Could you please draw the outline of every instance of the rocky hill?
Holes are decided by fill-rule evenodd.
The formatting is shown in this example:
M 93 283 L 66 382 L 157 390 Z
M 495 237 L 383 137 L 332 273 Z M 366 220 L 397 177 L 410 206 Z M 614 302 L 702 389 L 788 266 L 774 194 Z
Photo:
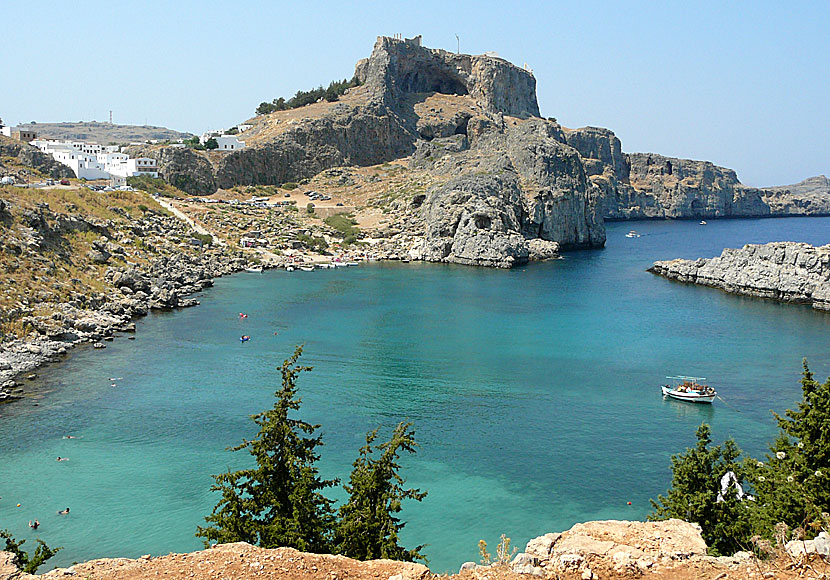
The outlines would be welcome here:
M 756 189 L 743 186 L 734 171 L 707 162 L 670 158 L 650 153 L 624 153 L 619 139 L 608 129 L 592 127 L 568 129 L 540 116 L 532 73 L 494 56 L 457 54 L 422 47 L 420 37 L 406 40 L 379 36 L 370 57 L 357 62 L 355 76 L 362 84 L 349 90 L 338 102 L 318 102 L 301 108 L 260 115 L 246 122 L 252 127 L 243 134 L 247 147 L 239 151 L 206 153 L 154 147 L 141 152 L 158 159 L 164 179 L 193 194 L 209 194 L 213 189 L 304 182 L 332 168 L 369 167 L 397 161 L 422 173 L 421 186 L 404 197 L 390 195 L 383 211 L 395 216 L 399 231 L 389 251 L 413 259 L 502 267 L 555 256 L 560 249 L 602 246 L 605 241 L 603 220 L 761 217 L 783 215 L 830 215 L 830 187 L 818 178 L 787 188 Z M 341 193 L 360 221 L 367 210 L 357 190 Z M 380 230 L 366 232 L 371 237 L 384 238 Z
M 45 154 L 35 147 L 23 142 L 0 135 L 0 177 L 8 175 L 13 177 L 20 182 L 28 181 L 30 177 L 30 170 L 34 170 L 39 174 L 58 179 L 63 178 L 75 177 L 74 173 L 69 167 L 59 163 L 50 155 Z
M 804 243 L 776 242 L 762 245 L 751 244 L 739 249 L 725 249 L 721 255 L 710 259 L 658 261 L 648 271 L 677 281 L 715 287 L 731 293 L 765 298 L 791 303 L 810 304 L 813 308 L 830 311 L 830 245 L 814 247 Z
M 22 124 L 21 128 L 36 132 L 39 138 L 66 140 L 90 141 L 102 144 L 127 144 L 133 142 L 143 142 L 149 140 L 171 140 L 186 139 L 192 137 L 190 133 L 180 132 L 163 127 L 144 125 L 121 125 L 104 122 L 89 121 L 89 122 L 34 123 Z

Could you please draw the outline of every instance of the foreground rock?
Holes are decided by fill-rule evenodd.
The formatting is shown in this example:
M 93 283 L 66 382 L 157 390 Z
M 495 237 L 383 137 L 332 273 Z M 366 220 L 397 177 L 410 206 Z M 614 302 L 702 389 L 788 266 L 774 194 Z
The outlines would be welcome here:
M 790 303 L 809 304 L 815 309 L 830 310 L 830 245 L 814 247 L 804 243 L 775 242 L 763 245 L 750 244 L 738 249 L 725 249 L 721 256 L 708 259 L 658 261 L 648 271 L 674 280 L 718 288 L 731 293 L 766 298 Z

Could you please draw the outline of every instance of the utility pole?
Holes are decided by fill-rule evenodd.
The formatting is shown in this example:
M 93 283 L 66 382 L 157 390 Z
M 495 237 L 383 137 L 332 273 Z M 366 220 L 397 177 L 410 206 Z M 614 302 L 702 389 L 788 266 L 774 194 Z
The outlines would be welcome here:
M 112 110 L 109 110 L 109 122 L 111 126 L 113 124 L 112 119 Z
M 456 34 L 457 44 L 457 54 L 460 54 L 460 39 L 458 34 Z

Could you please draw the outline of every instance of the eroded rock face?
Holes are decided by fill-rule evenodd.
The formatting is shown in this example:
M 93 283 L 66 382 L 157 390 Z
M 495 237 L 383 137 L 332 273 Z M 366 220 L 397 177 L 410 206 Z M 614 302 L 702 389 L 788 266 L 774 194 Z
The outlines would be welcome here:
M 532 73 L 495 56 L 456 54 L 438 49 L 431 49 L 421 46 L 420 38 L 402 40 L 379 36 L 369 60 L 359 62 L 355 71 L 357 78 L 367 85 L 374 97 L 387 106 L 396 107 L 406 94 L 438 92 L 448 94 L 469 95 L 491 113 L 501 113 L 522 118 L 540 115 L 535 90 L 536 83 Z
M 421 145 L 412 163 L 442 173 L 461 173 L 457 177 L 427 193 L 421 210 L 426 226 L 424 244 L 418 257 L 430 261 L 444 261 L 475 265 L 510 267 L 524 263 L 531 259 L 549 259 L 556 256 L 559 247 L 590 247 L 604 245 L 605 229 L 597 214 L 596 201 L 599 192 L 587 178 L 579 153 L 565 143 L 560 127 L 553 122 L 535 119 L 514 125 L 499 124 L 497 119 L 471 119 L 474 139 L 469 149 L 460 147 L 450 148 L 442 142 Z M 467 139 L 446 142 L 467 144 Z
M 126 150 L 132 157 L 142 156 L 156 159 L 159 173 L 164 181 L 192 195 L 206 195 L 215 192 L 217 188 L 212 166 L 207 158 L 188 148 L 178 147 L 164 147 L 156 149 L 143 147 L 131 147 Z
M 71 168 L 56 161 L 51 155 L 43 153 L 38 149 L 30 144 L 12 139 L 4 136 L 0 136 L 0 156 L 16 157 L 20 164 L 37 170 L 54 178 L 74 178 L 75 174 Z
M 334 109 L 334 113 L 318 119 L 309 119 L 262 146 L 233 152 L 224 157 L 217 167 L 217 180 L 220 187 L 227 188 L 237 184 L 279 184 L 312 176 L 331 167 L 347 165 L 373 165 L 407 156 L 414 150 L 415 132 L 398 116 L 377 106 L 356 106 L 337 105 Z
M 830 245 L 814 247 L 804 243 L 776 242 L 762 245 L 751 244 L 739 249 L 725 249 L 721 256 L 709 259 L 658 261 L 650 268 L 650 272 L 678 281 L 714 287 L 732 293 L 772 299 L 784 302 L 810 304 L 816 309 L 830 310 Z

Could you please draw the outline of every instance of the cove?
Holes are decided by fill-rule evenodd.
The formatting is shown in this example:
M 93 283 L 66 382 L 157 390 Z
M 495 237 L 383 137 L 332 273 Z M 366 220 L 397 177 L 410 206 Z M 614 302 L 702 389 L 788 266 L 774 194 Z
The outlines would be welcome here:
M 492 548 L 504 532 L 520 550 L 529 538 L 593 519 L 643 519 L 650 510 L 648 500 L 665 491 L 670 482 L 669 457 L 694 442 L 694 429 L 704 420 L 712 425 L 715 442 L 732 435 L 748 454 L 761 455 L 776 430 L 770 410 L 782 411 L 800 399 L 801 359 L 807 356 L 818 379 L 830 375 L 830 315 L 803 307 L 728 295 L 716 290 L 673 283 L 644 272 L 657 259 L 712 257 L 728 247 L 782 240 L 828 243 L 830 217 L 733 221 L 610 223 L 606 249 L 567 253 L 564 259 L 506 271 L 445 265 L 380 263 L 309 273 L 275 271 L 226 277 L 200 296 L 200 307 L 151 315 L 137 321 L 136 341 L 118 338 L 104 350 L 76 349 L 66 361 L 40 370 L 33 396 L 0 408 L 0 523 L 32 546 L 36 537 L 65 548 L 48 564 L 63 565 L 98 557 L 126 557 L 200 549 L 195 529 L 216 503 L 210 474 L 245 465 L 248 457 L 224 450 L 256 432 L 247 416 L 271 406 L 279 378 L 276 368 L 301 342 L 306 348 L 301 362 L 315 367 L 299 379 L 303 418 L 323 425 L 322 475 L 346 479 L 366 432 L 381 424 L 383 438 L 399 420 L 412 420 L 421 447 L 416 457 L 405 458 L 407 483 L 430 492 L 424 502 L 405 504 L 403 541 L 409 548 L 424 542 L 433 572 L 455 571 L 464 560 L 477 560 L 477 540 L 486 539 Z M 726 401 L 703 408 L 661 398 L 658 386 L 671 373 L 709 377 Z M 35 517 L 42 523 L 36 534 L 25 525 Z M 634 227 L 643 236 L 631 240 L 623 235 Z M 55 513 L 69 505 L 69 517 Z

